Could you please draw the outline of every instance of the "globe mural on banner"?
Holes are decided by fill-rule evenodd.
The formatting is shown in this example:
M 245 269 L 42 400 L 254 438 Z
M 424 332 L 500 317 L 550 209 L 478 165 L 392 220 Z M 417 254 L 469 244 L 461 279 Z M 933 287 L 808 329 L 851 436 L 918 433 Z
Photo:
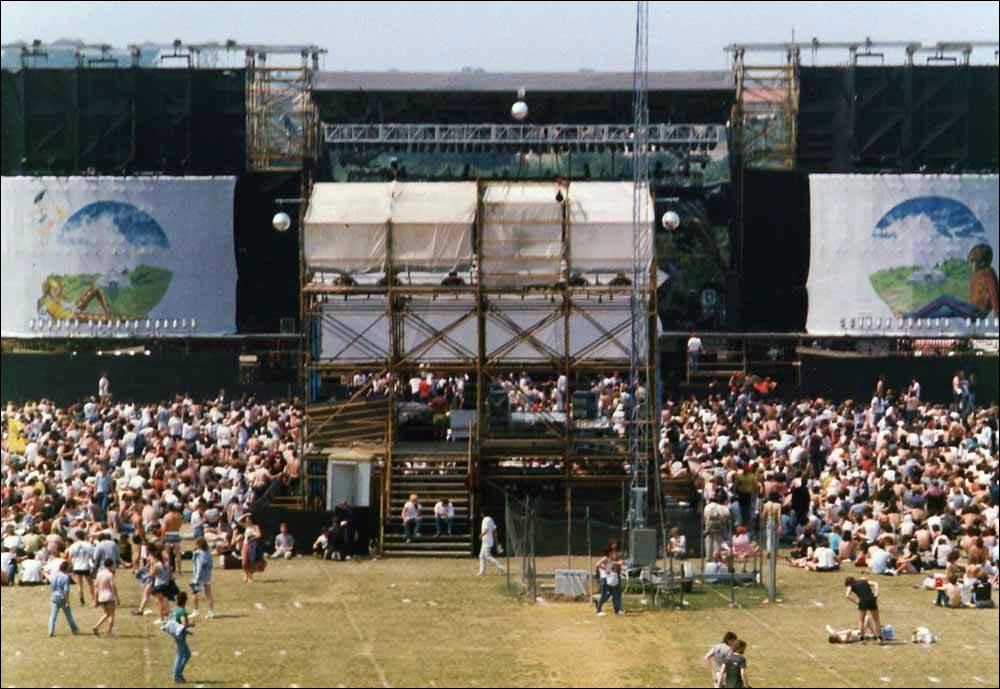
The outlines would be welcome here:
M 104 321 L 145 320 L 166 294 L 174 274 L 162 266 L 170 248 L 166 233 L 153 216 L 131 204 L 114 201 L 98 201 L 87 204 L 71 215 L 63 208 L 47 204 L 44 190 L 35 197 L 37 238 L 41 243 L 51 242 L 68 255 L 87 255 L 89 264 L 87 272 L 51 273 L 41 276 L 41 295 L 36 305 L 39 317 L 59 320 Z
M 909 264 L 883 269 L 870 275 L 871 284 L 880 298 L 889 306 L 896 317 L 915 318 L 979 318 L 1000 313 L 998 302 L 997 276 L 992 266 L 993 254 L 984 226 L 972 211 L 960 201 L 940 196 L 921 196 L 901 202 L 883 216 L 876 226 L 872 236 L 887 254 L 896 253 L 899 246 L 920 246 L 916 254 L 899 253 L 910 257 Z

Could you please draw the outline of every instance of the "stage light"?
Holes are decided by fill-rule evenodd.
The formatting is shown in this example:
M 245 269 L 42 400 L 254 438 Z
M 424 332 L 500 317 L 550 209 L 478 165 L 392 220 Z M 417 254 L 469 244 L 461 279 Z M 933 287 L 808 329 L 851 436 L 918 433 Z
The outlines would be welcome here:
M 663 228 L 669 231 L 673 231 L 678 229 L 681 223 L 681 219 L 678 213 L 674 211 L 667 211 L 662 218 L 662 224 Z
M 291 217 L 286 213 L 280 212 L 275 214 L 272 220 L 272 224 L 274 229 L 279 232 L 285 232 L 289 230 L 291 226 Z

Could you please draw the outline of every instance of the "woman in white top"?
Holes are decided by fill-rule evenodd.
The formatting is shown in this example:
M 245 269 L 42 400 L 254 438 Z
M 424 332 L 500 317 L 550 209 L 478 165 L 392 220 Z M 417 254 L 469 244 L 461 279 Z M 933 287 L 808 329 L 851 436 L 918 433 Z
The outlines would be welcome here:
M 83 531 L 79 531 L 76 536 L 78 540 L 69 547 L 67 554 L 71 562 L 73 577 L 79 586 L 79 597 L 81 605 L 85 605 L 85 583 L 90 592 L 92 600 L 96 603 L 96 598 L 93 574 L 93 563 L 94 551 L 93 546 L 85 540 L 85 535 Z

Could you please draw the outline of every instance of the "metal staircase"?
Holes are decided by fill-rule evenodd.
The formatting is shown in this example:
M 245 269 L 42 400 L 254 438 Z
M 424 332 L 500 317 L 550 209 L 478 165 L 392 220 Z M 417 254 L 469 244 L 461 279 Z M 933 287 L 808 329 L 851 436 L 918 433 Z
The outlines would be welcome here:
M 470 489 L 469 457 L 463 453 L 432 456 L 394 457 L 389 475 L 388 496 L 384 518 L 383 552 L 386 556 L 403 557 L 436 557 L 455 558 L 470 557 L 473 545 L 474 497 Z M 422 509 L 422 536 L 408 543 L 405 536 L 401 512 L 410 495 L 417 495 Z M 434 506 L 446 497 L 456 509 L 453 534 L 436 536 Z

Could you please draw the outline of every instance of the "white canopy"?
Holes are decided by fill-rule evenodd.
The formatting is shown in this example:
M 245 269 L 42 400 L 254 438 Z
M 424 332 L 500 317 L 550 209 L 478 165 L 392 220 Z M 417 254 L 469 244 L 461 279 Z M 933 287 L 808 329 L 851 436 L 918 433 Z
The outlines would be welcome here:
M 315 185 L 305 220 L 305 254 L 309 269 L 367 273 L 384 271 L 387 256 L 388 234 L 391 223 L 394 264 L 397 268 L 447 272 L 471 263 L 473 257 L 471 231 L 475 219 L 477 200 L 476 184 L 472 182 L 452 183 L 394 183 L 323 183 Z
M 631 273 L 634 261 L 633 222 L 633 187 L 631 182 L 573 182 L 569 190 L 569 218 L 570 224 L 569 249 L 571 270 L 581 272 L 622 272 Z M 644 195 L 647 206 L 643 216 L 646 221 L 644 229 L 648 236 L 643 240 L 651 241 L 654 212 L 652 197 L 648 193 Z
M 384 270 L 388 224 L 391 216 L 391 198 L 386 184 L 352 183 L 320 183 L 314 185 L 305 219 L 304 243 L 306 263 L 310 269 L 349 272 L 380 272 Z
M 472 238 L 471 233 L 477 210 L 477 186 L 475 182 L 452 183 L 414 183 L 389 185 L 394 192 L 391 217 L 392 229 L 393 261 L 397 268 L 438 271 L 452 271 L 471 264 L 473 257 Z
M 531 284 L 536 282 L 553 283 L 559 281 L 562 250 L 562 205 L 556 198 L 558 193 L 566 193 L 563 186 L 555 184 L 511 184 L 501 183 L 488 185 L 484 197 L 484 216 L 481 220 L 483 235 L 482 244 L 483 264 L 482 269 L 484 283 L 494 285 L 510 285 Z

